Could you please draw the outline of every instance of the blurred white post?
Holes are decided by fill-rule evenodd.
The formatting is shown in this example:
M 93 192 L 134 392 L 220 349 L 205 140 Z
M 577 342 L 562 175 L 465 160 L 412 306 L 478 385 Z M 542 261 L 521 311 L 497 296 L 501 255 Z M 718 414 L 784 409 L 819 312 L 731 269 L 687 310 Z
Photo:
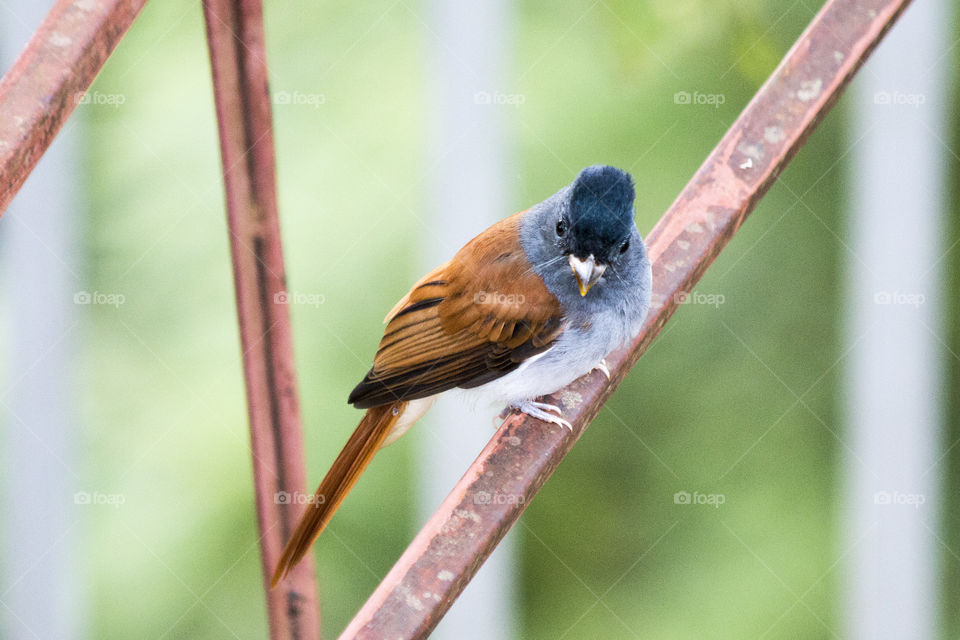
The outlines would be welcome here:
M 846 457 L 847 483 L 844 545 L 847 554 L 845 637 L 868 640 L 935 637 L 937 628 L 939 532 L 939 500 L 942 408 L 944 348 L 941 299 L 946 293 L 941 273 L 944 245 L 947 144 L 953 138 L 947 127 L 950 71 L 949 0 L 914 2 L 865 67 L 855 84 L 852 141 L 860 140 L 852 149 L 852 209 L 848 291 L 847 342 L 854 347 L 847 365 L 847 412 L 852 453 Z
M 77 587 L 75 552 L 80 531 L 75 527 L 73 495 L 79 488 L 70 468 L 74 465 L 73 441 L 78 427 L 71 400 L 71 357 L 77 334 L 74 294 L 80 286 L 76 278 L 79 239 L 76 229 L 81 208 L 75 183 L 78 170 L 75 141 L 68 122 L 0 221 L 0 278 L 7 332 L 0 336 L 0 370 L 7 375 L 0 377 L 0 507 L 4 516 L 0 520 L 0 638 L 75 638 L 81 635 L 78 615 L 82 608 Z M 0 9 L 0 60 L 4 71 L 8 69 L 54 2 L 33 0 L 12 0 Z
M 429 247 L 420 266 L 423 273 L 450 258 L 456 250 L 484 228 L 511 213 L 505 188 L 505 153 L 501 120 L 507 108 L 493 98 L 506 90 L 503 72 L 509 48 L 510 4 L 507 0 L 467 3 L 454 0 L 431 0 L 428 20 L 433 91 L 424 105 L 429 119 L 430 146 L 428 187 L 430 208 L 427 220 L 433 231 L 423 230 L 424 247 Z M 444 397 L 433 407 L 426 421 L 416 429 L 420 444 L 420 474 L 422 521 L 433 513 L 494 432 L 491 416 Z M 514 636 L 516 562 L 509 535 L 478 573 L 432 635 L 436 639 L 486 638 L 492 640 Z

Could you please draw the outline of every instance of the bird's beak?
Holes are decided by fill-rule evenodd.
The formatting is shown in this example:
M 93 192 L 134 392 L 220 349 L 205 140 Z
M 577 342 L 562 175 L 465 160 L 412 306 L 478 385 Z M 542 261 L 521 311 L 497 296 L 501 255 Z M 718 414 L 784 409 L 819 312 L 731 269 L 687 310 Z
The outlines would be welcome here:
M 601 277 L 606 269 L 606 265 L 601 265 L 597 264 L 592 253 L 587 259 L 582 260 L 571 254 L 568 256 L 569 263 L 578 283 L 581 296 L 585 296 Z

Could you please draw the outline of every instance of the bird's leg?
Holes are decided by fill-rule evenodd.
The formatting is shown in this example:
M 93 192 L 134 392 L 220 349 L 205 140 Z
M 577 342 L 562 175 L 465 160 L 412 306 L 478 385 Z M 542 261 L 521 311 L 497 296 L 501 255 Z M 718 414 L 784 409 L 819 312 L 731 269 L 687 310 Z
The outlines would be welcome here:
M 546 403 L 529 400 L 525 400 L 512 405 L 512 407 L 525 414 L 543 421 L 565 427 L 572 431 L 572 424 L 563 418 L 561 409 L 557 406 Z
M 591 371 L 594 370 L 600 370 L 606 377 L 609 380 L 611 376 L 609 369 L 605 360 L 603 357 L 594 367 Z

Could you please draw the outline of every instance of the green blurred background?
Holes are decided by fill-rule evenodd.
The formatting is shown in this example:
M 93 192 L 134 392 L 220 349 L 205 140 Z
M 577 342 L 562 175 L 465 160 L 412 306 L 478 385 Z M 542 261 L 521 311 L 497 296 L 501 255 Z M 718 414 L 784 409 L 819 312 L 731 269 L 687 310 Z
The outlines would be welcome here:
M 724 304 L 683 306 L 526 512 L 518 526 L 519 638 L 826 638 L 842 627 L 842 444 L 842 355 L 844 251 L 848 96 L 817 131 L 696 289 L 723 296 Z M 231 637 L 263 637 L 266 632 L 243 390 L 207 51 L 199 2 L 150 2 L 92 88 L 126 97 L 123 105 L 81 105 L 85 175 L 84 276 L 91 291 L 123 292 L 125 305 L 88 307 L 78 374 L 83 485 L 126 496 L 122 508 L 82 510 L 80 567 L 93 637 Z M 323 104 L 275 105 L 279 195 L 290 290 L 322 293 L 324 304 L 292 307 L 311 483 L 320 478 L 359 418 L 345 399 L 375 350 L 384 314 L 420 273 L 419 249 L 430 241 L 411 212 L 425 209 L 428 123 L 435 110 L 428 89 L 430 32 L 420 3 L 373 1 L 345 4 L 289 0 L 265 3 L 271 90 L 324 95 Z M 574 177 L 568 168 L 603 162 L 630 169 L 637 183 L 637 226 L 646 234 L 814 15 L 821 3 L 608 0 L 597 4 L 517 2 L 508 74 L 510 91 L 526 97 L 522 106 L 503 105 L 509 145 L 510 213 L 541 200 Z M 331 525 L 338 538 L 350 541 L 350 551 L 330 539 L 316 546 L 325 636 L 336 636 L 421 526 L 412 489 L 415 434 L 382 453 Z M 943 633 L 960 634 L 960 562 L 947 547 L 960 548 L 960 519 L 947 508 L 942 533 Z M 957 290 L 960 250 L 949 254 L 948 343 L 958 353 Z M 723 507 L 695 509 L 673 503 L 677 491 L 725 495 Z M 719 107 L 674 104 L 676 91 L 724 95 Z M 938 467 L 947 496 L 957 490 L 958 447 Z M 953 393 L 945 442 L 960 436 L 960 407 Z M 947 358 L 950 389 L 957 389 L 958 360 Z M 800 405 L 789 390 L 808 391 Z

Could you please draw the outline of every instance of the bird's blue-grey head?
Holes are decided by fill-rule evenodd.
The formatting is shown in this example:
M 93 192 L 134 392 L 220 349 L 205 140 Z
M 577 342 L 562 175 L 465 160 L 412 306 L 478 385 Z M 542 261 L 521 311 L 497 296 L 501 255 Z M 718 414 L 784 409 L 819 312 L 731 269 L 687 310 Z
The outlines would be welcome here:
M 524 222 L 521 238 L 528 256 L 553 293 L 563 299 L 567 290 L 582 298 L 605 276 L 608 283 L 642 267 L 647 268 L 645 247 L 633 219 L 633 180 L 626 171 L 603 165 L 594 165 L 583 170 L 573 182 L 531 209 Z
M 649 298 L 650 265 L 643 242 L 634 222 L 634 188 L 632 179 L 628 173 L 611 166 L 597 165 L 582 170 L 574 182 L 530 210 L 523 222 L 521 242 L 535 270 L 543 279 L 549 290 L 567 307 L 615 304 L 632 299 L 635 294 Z

